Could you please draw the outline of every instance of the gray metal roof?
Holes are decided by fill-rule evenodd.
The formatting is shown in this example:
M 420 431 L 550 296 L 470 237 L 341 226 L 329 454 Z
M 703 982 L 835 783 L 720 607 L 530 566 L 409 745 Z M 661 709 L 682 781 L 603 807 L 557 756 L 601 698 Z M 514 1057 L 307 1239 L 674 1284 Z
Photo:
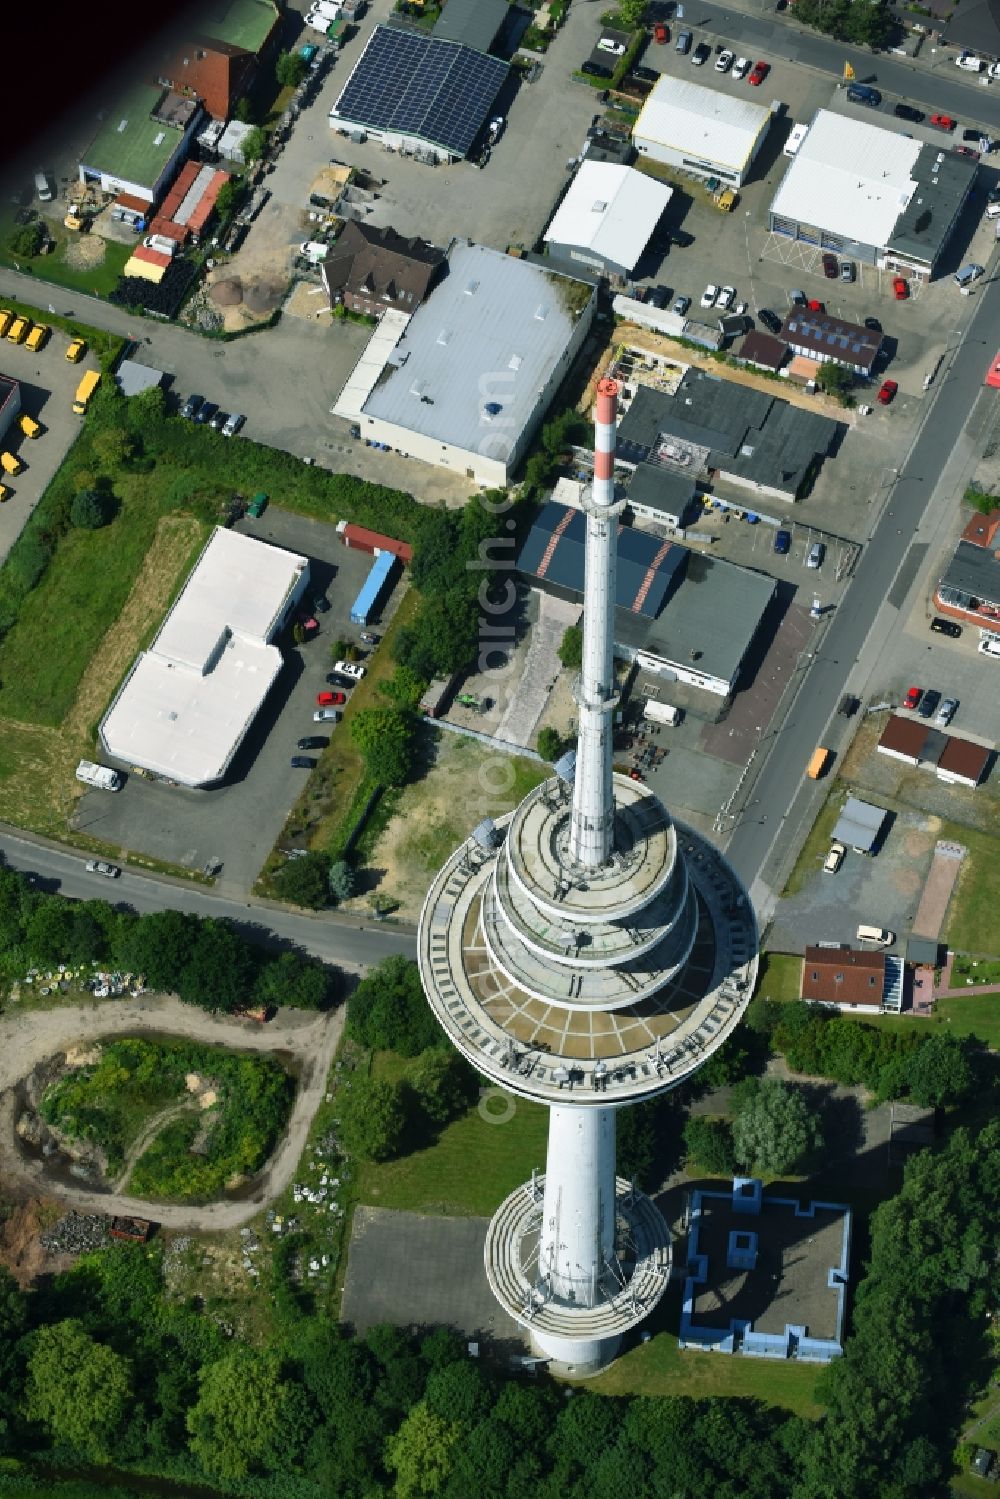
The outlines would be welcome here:
M 464 44 L 482 52 L 488 52 L 509 13 L 508 0 L 447 0 L 447 4 L 432 30 L 431 36 Z
M 489 448 L 491 439 L 504 440 L 513 451 L 580 319 L 593 306 L 593 286 L 485 247 L 461 241 L 451 247 L 445 277 L 412 317 L 392 354 L 396 367 L 382 377 L 364 405 L 364 413 L 466 450 Z
M 873 849 L 888 814 L 886 810 L 849 795 L 831 836 L 854 849 L 869 852 Z
M 991 604 L 1000 605 L 1000 563 L 992 552 L 965 541 L 960 540 L 940 582 L 939 588 L 953 590 L 970 598 Z
M 133 396 L 148 389 L 160 387 L 165 377 L 164 372 L 136 361 L 126 359 L 121 361 L 115 373 L 115 380 L 124 396 Z
M 888 249 L 933 264 L 942 252 L 955 219 L 971 188 L 978 169 L 978 163 L 944 146 L 924 144 L 911 171 L 917 185 L 907 205 L 898 218 L 888 241 Z
M 628 498 L 631 503 L 674 515 L 682 513 L 696 493 L 696 487 L 693 477 L 678 473 L 657 465 L 639 464 L 628 486 Z

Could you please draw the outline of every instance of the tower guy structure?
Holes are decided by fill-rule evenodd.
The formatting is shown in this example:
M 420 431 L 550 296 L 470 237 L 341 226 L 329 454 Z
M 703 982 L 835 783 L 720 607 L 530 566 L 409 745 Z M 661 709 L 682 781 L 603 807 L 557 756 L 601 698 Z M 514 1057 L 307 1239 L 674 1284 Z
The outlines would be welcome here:
M 613 770 L 613 738 L 618 702 L 613 657 L 617 528 L 624 502 L 616 498 L 614 472 L 618 384 L 606 378 L 597 387 L 594 482 L 584 502 L 587 522 L 582 671 L 575 691 L 579 715 L 578 746 L 510 815 L 482 822 L 439 872 L 429 891 L 420 922 L 419 957 L 424 989 L 441 1025 L 472 1064 L 504 1089 L 550 1106 L 547 1166 L 500 1205 L 488 1229 L 484 1259 L 491 1288 L 506 1312 L 529 1331 L 536 1352 L 580 1375 L 603 1367 L 663 1294 L 670 1274 L 670 1234 L 652 1200 L 615 1173 L 616 1110 L 671 1089 L 690 1076 L 732 1032 L 752 995 L 757 963 L 757 929 L 747 892 L 720 853 L 697 833 L 676 824 L 648 786 Z

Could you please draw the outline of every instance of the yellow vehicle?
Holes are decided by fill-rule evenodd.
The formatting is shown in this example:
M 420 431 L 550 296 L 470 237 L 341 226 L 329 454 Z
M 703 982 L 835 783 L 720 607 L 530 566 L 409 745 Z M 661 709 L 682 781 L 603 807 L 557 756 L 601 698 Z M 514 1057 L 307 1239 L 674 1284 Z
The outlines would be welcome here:
M 6 336 L 8 340 L 18 344 L 22 343 L 25 339 L 31 326 L 31 320 L 21 315 L 17 315 L 13 321 Z
M 0 503 L 4 503 L 9 497 L 11 492 L 7 486 L 0 484 Z
M 67 361 L 75 363 L 79 362 L 86 351 L 87 346 L 85 340 L 79 337 L 75 337 L 71 342 L 66 351 L 65 357 Z
M 813 753 L 807 768 L 807 774 L 811 779 L 818 780 L 826 770 L 832 754 L 827 748 L 820 746 L 815 749 Z
M 86 218 L 82 217 L 75 206 L 70 208 L 63 221 L 65 227 L 70 230 L 79 232 L 83 230 L 87 222 Z
M 32 329 L 26 341 L 26 348 L 34 352 L 39 351 L 48 339 L 51 329 L 46 325 L 40 324 L 36 324 Z
M 99 384 L 101 376 L 99 371 L 88 371 L 83 376 L 78 386 L 73 404 L 73 410 L 75 414 L 85 414 L 91 397 Z
M 715 205 L 720 211 L 729 212 L 733 211 L 738 201 L 738 194 L 733 190 L 727 188 L 716 196 L 715 201 Z
M 24 465 L 18 457 L 6 451 L 0 452 L 0 465 L 9 475 L 14 476 L 20 473 Z
M 6 336 L 14 317 L 13 312 L 8 309 L 0 310 L 0 337 Z
M 19 419 L 20 428 L 24 435 L 30 438 L 37 438 L 40 434 L 42 430 L 40 424 L 31 417 L 24 413 Z

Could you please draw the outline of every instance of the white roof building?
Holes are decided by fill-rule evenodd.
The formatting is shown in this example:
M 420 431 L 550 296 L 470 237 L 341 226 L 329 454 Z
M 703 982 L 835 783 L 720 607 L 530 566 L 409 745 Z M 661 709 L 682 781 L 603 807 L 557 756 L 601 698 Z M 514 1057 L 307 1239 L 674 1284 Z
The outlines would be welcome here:
M 634 269 L 672 196 L 672 188 L 627 166 L 584 160 L 543 237 L 553 256 L 570 261 L 575 261 L 611 274 L 626 275 Z
M 639 154 L 701 176 L 718 176 L 729 185 L 742 185 L 764 140 L 771 117 L 771 110 L 744 97 L 712 89 L 686 80 L 662 76 L 647 99 L 633 129 L 633 141 Z
M 384 443 L 408 456 L 460 473 L 483 485 L 506 485 L 591 325 L 596 299 L 595 284 L 462 239 L 449 248 L 447 274 L 407 321 L 387 327 L 387 313 L 333 410 L 358 421 L 365 439 Z
M 282 653 L 271 642 L 287 622 L 309 579 L 308 559 L 232 531 L 216 528 L 149 650 L 139 655 L 101 724 L 100 737 L 107 754 L 120 761 L 143 767 L 171 781 L 194 787 L 210 785 L 221 780 L 282 666 Z

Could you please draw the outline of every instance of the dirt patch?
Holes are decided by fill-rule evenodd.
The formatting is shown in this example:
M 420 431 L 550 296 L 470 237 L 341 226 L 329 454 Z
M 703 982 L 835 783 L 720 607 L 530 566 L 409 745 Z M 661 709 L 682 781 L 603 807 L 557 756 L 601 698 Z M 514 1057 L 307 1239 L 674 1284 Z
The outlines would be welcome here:
M 91 234 L 80 234 L 66 244 L 63 256 L 64 264 L 75 270 L 90 270 L 103 263 L 106 253 L 105 242 L 99 235 Z
M 0 1221 L 0 1263 L 8 1269 L 22 1288 L 28 1288 L 41 1273 L 67 1268 L 73 1261 L 73 1255 L 53 1255 L 41 1244 L 41 1236 L 59 1217 L 64 1209 L 53 1199 L 42 1197 L 32 1197 L 22 1202 L 5 1205 Z

